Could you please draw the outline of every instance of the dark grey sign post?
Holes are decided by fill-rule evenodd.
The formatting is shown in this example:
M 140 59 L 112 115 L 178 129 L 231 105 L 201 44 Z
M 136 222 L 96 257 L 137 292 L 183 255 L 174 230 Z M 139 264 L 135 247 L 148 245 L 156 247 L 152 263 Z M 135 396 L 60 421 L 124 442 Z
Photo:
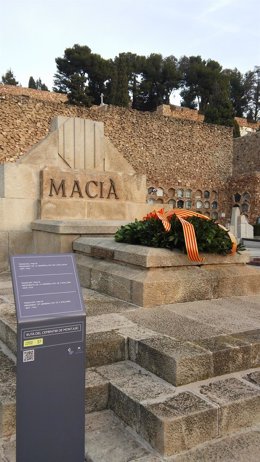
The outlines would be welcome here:
M 17 421 L 16 441 L 17 447 L 17 462 L 84 462 L 85 414 L 84 410 L 85 394 L 85 312 L 73 254 L 59 254 L 57 255 L 23 255 L 11 257 L 11 268 L 17 315 Z

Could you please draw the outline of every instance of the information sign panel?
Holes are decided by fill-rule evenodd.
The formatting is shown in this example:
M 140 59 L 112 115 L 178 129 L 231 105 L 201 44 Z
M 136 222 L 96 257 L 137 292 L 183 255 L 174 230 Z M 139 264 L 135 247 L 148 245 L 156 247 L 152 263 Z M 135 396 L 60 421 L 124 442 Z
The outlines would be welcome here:
M 17 449 L 16 462 L 58 462 L 84 462 L 85 411 L 85 310 L 73 254 L 59 254 L 57 255 L 21 255 L 11 257 L 11 268 L 17 315 L 17 423 L 16 445 Z

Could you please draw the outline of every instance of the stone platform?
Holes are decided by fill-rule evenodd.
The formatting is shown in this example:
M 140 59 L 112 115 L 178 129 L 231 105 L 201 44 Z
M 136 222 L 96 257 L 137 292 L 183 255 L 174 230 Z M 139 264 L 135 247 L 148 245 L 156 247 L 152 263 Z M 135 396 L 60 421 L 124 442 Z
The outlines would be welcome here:
M 260 274 L 258 270 L 247 266 L 250 257 L 246 251 L 241 254 L 225 256 L 209 254 L 201 254 L 205 260 L 200 264 L 189 261 L 187 256 L 179 251 L 170 251 L 166 249 L 162 249 L 118 243 L 113 238 L 85 237 L 80 237 L 73 242 L 73 248 L 76 253 L 77 264 L 82 287 L 90 288 L 140 306 L 147 307 L 170 303 L 210 299 L 240 295 L 260 294 Z
M 260 446 L 260 296 L 245 296 L 162 305 L 148 310 L 89 289 L 82 289 L 87 311 L 86 427 L 86 457 L 88 462 L 175 462 L 245 462 L 257 462 Z M 0 459 L 6 462 L 15 462 L 15 383 L 16 321 L 10 274 L 0 274 L 0 338 L 1 342 L 0 365 Z

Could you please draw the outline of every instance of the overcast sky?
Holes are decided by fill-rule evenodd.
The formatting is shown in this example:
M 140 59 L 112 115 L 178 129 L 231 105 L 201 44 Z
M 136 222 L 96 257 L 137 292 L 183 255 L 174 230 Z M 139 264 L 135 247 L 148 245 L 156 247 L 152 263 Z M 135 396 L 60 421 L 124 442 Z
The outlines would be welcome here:
M 205 59 L 215 59 L 225 68 L 237 68 L 243 73 L 260 64 L 260 0 L 100 0 L 14 0 L 10 2 L 0 0 L 0 78 L 8 69 L 12 69 L 16 78 L 22 86 L 28 86 L 29 77 L 40 78 L 51 89 L 53 85 L 53 76 L 56 71 L 55 58 L 63 56 L 65 48 L 71 47 L 76 43 L 89 46 L 93 52 L 105 58 L 113 58 L 121 52 L 131 52 L 146 56 L 152 53 L 160 53 L 164 56 L 174 55 L 178 59 L 182 56 L 200 55 Z

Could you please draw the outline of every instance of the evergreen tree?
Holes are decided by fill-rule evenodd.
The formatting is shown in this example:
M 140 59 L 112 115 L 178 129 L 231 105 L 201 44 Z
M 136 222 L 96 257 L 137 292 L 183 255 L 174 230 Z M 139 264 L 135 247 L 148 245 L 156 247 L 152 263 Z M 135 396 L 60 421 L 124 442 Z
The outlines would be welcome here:
M 103 59 L 100 55 L 92 54 L 91 49 L 86 46 L 81 46 L 76 44 L 71 48 L 65 49 L 64 56 L 63 58 L 56 58 L 56 62 L 58 71 L 55 75 L 54 86 L 53 90 L 59 92 L 68 94 L 68 99 L 71 104 L 85 105 L 88 106 L 92 104 L 100 104 L 100 97 L 101 93 L 105 94 L 107 85 L 109 81 L 110 66 L 110 62 Z
M 185 56 L 180 59 L 180 69 L 182 73 L 182 90 L 180 94 L 183 100 L 181 105 L 193 108 L 198 105 L 199 111 L 204 114 L 207 107 L 214 92 L 215 85 L 222 79 L 222 68 L 219 63 L 213 60 L 204 61 L 200 56 L 195 56 L 187 57 Z
M 30 75 L 28 86 L 28 88 L 35 89 L 37 89 L 36 83 L 33 77 L 31 76 Z
M 3 74 L 2 77 L 2 83 L 6 85 L 10 85 L 17 86 L 19 82 L 17 81 L 16 80 L 14 75 L 11 69 L 9 69 L 4 76 Z
M 234 125 L 234 116 L 233 108 L 228 90 L 227 79 L 223 77 L 220 81 L 216 82 L 211 96 L 209 102 L 205 111 L 205 115 L 204 122 L 219 125 L 223 125 L 233 127 Z
M 177 59 L 173 56 L 171 56 L 164 58 L 159 54 L 152 54 L 143 61 L 143 67 L 141 75 L 141 82 L 139 86 L 138 94 L 136 99 L 135 108 L 142 110 L 147 110 L 151 111 L 156 109 L 160 104 L 169 104 L 170 96 L 173 90 L 179 87 L 181 79 L 181 74 L 178 65 Z

